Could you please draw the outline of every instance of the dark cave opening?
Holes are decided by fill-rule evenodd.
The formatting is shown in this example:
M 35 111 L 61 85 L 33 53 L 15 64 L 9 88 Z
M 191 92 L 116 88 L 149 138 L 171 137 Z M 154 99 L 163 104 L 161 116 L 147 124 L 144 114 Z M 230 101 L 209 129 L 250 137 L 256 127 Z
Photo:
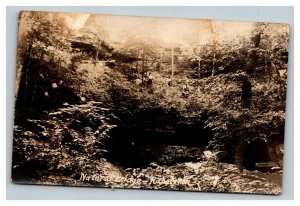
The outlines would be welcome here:
M 184 117 L 175 112 L 169 112 L 159 108 L 149 109 L 141 110 L 130 116 L 126 116 L 112 132 L 111 137 L 104 144 L 109 152 L 107 155 L 107 159 L 120 165 L 126 167 L 141 167 L 149 165 L 149 163 L 154 162 L 161 164 L 169 165 L 180 162 L 197 161 L 202 158 L 202 152 L 213 137 L 213 133 L 209 128 L 205 128 L 205 123 L 202 117 Z

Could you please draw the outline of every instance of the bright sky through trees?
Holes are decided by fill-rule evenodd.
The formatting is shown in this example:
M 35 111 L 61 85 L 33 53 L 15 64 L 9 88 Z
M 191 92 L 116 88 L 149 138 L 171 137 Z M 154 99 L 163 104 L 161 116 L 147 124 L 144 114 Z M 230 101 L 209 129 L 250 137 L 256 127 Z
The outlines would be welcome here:
M 100 15 L 78 14 L 65 14 L 61 14 L 67 27 L 72 30 L 78 32 L 86 30 L 92 31 L 96 33 L 104 31 L 110 35 L 104 38 L 115 42 L 121 42 L 130 37 L 142 35 L 151 37 L 161 44 L 168 46 L 171 44 L 179 44 L 188 47 L 208 43 L 212 43 L 212 38 L 216 38 L 216 41 L 223 40 L 230 40 L 239 35 L 247 35 L 253 30 L 254 22 L 217 21 L 206 20 L 188 19 L 164 18 L 141 17 Z

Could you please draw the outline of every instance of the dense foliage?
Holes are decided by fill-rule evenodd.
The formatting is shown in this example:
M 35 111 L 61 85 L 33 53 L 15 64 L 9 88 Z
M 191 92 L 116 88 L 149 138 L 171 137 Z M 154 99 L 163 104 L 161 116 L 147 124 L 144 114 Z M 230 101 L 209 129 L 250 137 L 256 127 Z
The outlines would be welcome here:
M 20 33 L 18 52 L 18 73 L 20 84 L 17 95 L 14 140 L 14 178 L 20 178 L 24 173 L 37 181 L 47 181 L 58 173 L 76 179 L 80 178 L 81 170 L 88 171 L 103 166 L 110 167 L 108 161 L 114 162 L 124 169 L 128 166 L 136 166 L 146 167 L 151 161 L 164 165 L 172 165 L 179 162 L 198 161 L 210 162 L 202 155 L 202 150 L 212 150 L 216 156 L 214 163 L 223 162 L 232 163 L 241 160 L 244 167 L 253 169 L 256 162 L 271 161 L 282 167 L 282 147 L 284 134 L 286 81 L 288 54 L 288 33 L 276 32 L 277 25 L 257 24 L 253 31 L 252 39 L 248 36 L 238 36 L 228 41 L 218 42 L 218 47 L 213 47 L 209 44 L 204 44 L 190 50 L 162 48 L 149 37 L 140 35 L 135 42 L 129 37 L 122 46 L 116 46 L 112 43 L 104 41 L 105 37 L 92 32 L 76 35 L 67 30 L 62 30 L 62 21 L 50 21 L 42 16 L 25 15 L 28 29 Z M 231 167 L 220 163 L 220 165 L 211 165 L 214 174 L 208 187 L 203 183 L 203 191 L 234 191 L 234 184 L 224 181 L 216 186 L 219 180 L 218 167 Z M 250 83 L 249 100 L 248 106 L 243 106 L 244 81 Z M 134 174 L 147 176 L 149 168 Z M 168 172 L 176 176 L 177 169 L 172 167 Z M 202 186 L 194 184 L 187 186 L 192 190 Z M 188 172 L 188 178 L 193 179 L 193 174 Z M 159 189 L 169 189 L 163 186 Z M 128 175 L 133 175 L 131 170 Z

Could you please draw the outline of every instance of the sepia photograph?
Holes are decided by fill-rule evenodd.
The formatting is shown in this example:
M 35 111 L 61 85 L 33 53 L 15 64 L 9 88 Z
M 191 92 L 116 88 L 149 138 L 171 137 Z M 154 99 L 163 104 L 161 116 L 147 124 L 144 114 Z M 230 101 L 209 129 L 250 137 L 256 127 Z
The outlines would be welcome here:
M 228 20 L 171 18 L 34 11 L 20 11 L 19 16 L 17 41 L 15 102 L 11 175 L 12 182 L 18 184 L 50 185 L 157 190 L 280 195 L 282 191 L 284 141 L 289 39 L 289 25 L 280 23 L 233 21 Z

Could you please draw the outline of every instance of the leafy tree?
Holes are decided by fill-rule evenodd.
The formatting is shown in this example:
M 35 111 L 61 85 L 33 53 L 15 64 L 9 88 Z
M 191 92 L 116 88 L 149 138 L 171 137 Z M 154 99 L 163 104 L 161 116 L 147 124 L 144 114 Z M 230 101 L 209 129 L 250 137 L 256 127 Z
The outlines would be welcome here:
M 71 46 L 60 27 L 46 19 L 48 18 L 33 15 L 29 15 L 24 18 L 28 24 L 29 29 L 22 35 L 22 39 L 23 43 L 19 42 L 19 44 L 22 44 L 21 49 L 18 51 L 21 57 L 19 64 L 21 65 L 20 84 L 18 92 L 18 98 L 16 104 L 18 109 L 22 107 L 25 111 L 24 115 L 25 119 L 29 115 L 34 107 L 38 110 L 40 106 L 36 107 L 39 101 L 47 101 L 49 98 L 53 105 L 60 104 L 56 98 L 56 93 L 69 88 L 73 90 L 78 80 L 76 80 L 74 68 L 71 67 L 72 63 L 72 59 Z

